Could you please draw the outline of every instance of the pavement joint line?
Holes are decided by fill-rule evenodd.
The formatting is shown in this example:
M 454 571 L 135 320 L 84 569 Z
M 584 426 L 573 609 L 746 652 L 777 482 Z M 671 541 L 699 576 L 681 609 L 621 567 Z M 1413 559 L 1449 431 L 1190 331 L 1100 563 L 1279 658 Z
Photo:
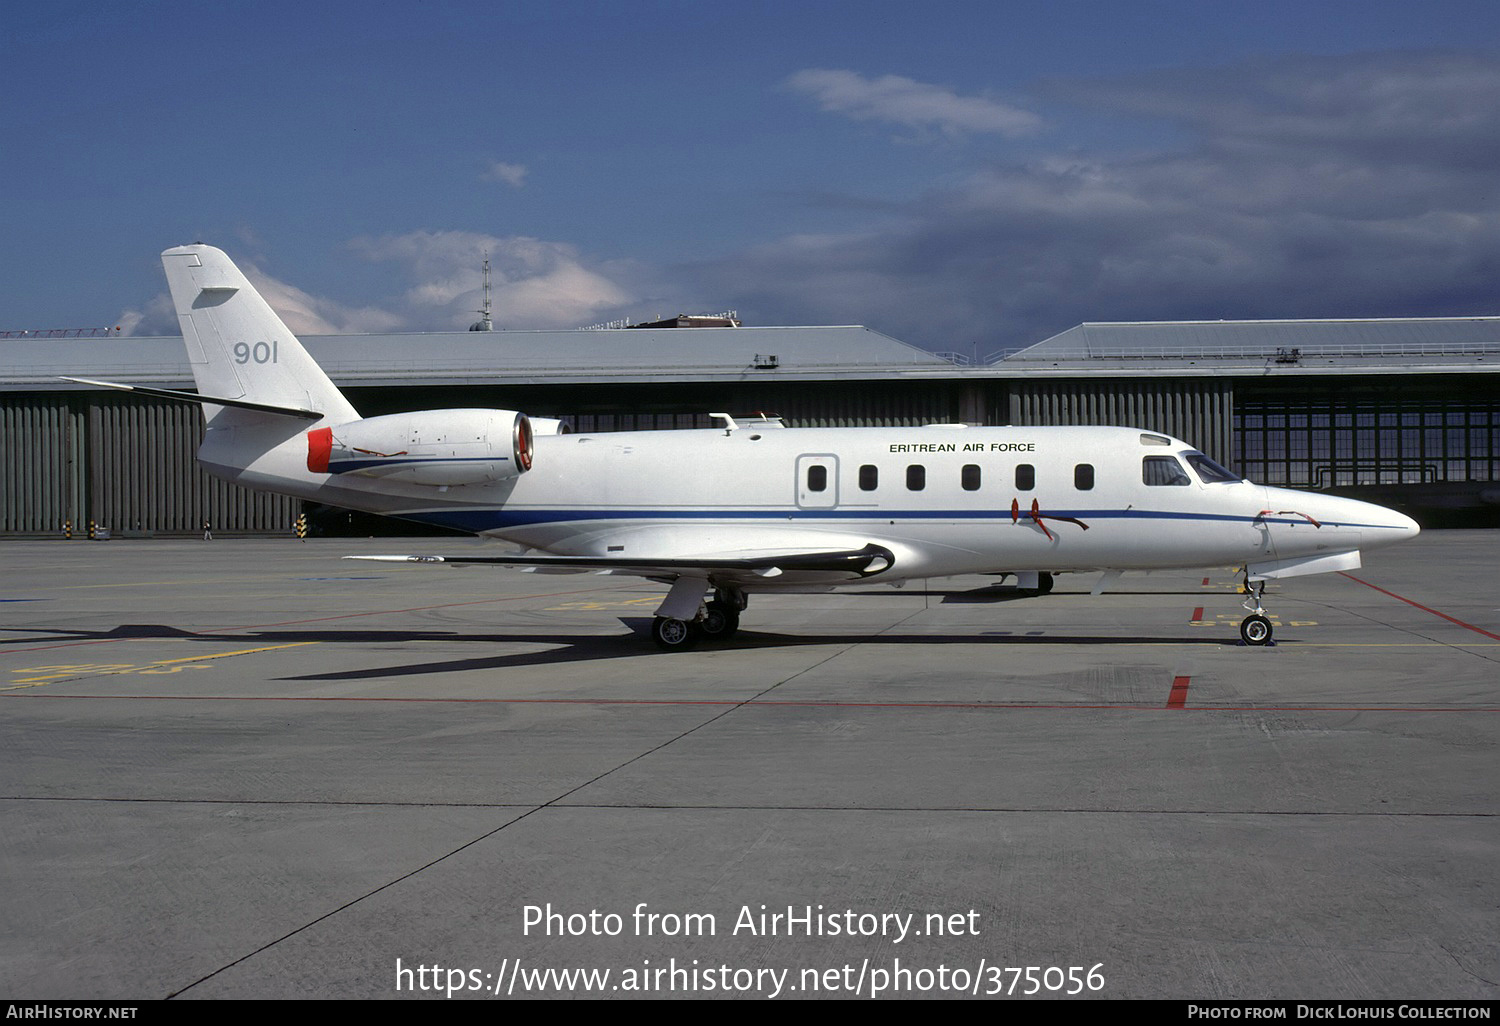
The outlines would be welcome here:
M 752 698 L 733 704 L 705 720 L 650 748 L 637 754 L 558 795 L 545 803 L 538 805 L 456 848 L 339 906 L 171 993 L 167 997 L 171 999 L 266 950 L 371 897 L 399 884 L 522 821 L 542 810 L 557 805 L 568 797 L 714 723 L 741 707 L 862 643 L 863 639 L 850 644 L 784 679 L 771 685 Z M 914 612 L 875 633 L 888 631 L 918 615 Z
M 1440 812 L 1367 810 L 1343 811 L 1296 809 L 1161 808 L 982 806 L 973 805 L 927 806 L 744 804 L 645 803 L 582 802 L 550 805 L 555 809 L 604 811 L 621 810 L 686 811 L 792 811 L 878 813 L 962 812 L 988 814 L 1214 816 L 1296 816 L 1338 818 L 1376 817 L 1381 818 L 1475 819 L 1500 818 L 1500 811 Z M 493 810 L 530 809 L 534 812 L 547 807 L 533 802 L 487 802 L 373 801 L 301 799 L 232 799 L 71 796 L 0 796 L 0 802 L 196 805 L 344 807 L 386 807 L 398 809 L 444 808 Z
M 410 696 L 285 696 L 86 694 L 0 694 L 0 698 L 93 700 L 355 703 L 411 703 L 473 705 L 478 704 L 632 706 L 698 706 L 725 707 L 725 713 L 746 706 L 773 708 L 781 707 L 979 711 L 1061 711 L 1162 712 L 1166 707 L 1153 704 L 1071 703 L 977 703 L 861 702 L 802 700 L 726 699 L 592 699 L 570 698 L 441 698 Z M 1282 703 L 1274 705 L 1194 705 L 1173 711 L 1198 712 L 1393 712 L 1416 713 L 1500 713 L 1500 706 L 1304 705 Z
M 1346 572 L 1340 571 L 1339 575 L 1364 586 L 1464 628 L 1475 632 L 1500 642 L 1500 635 L 1466 622 L 1371 583 Z
M 242 956 L 166 995 L 166 1000 L 174 999 L 194 987 L 303 932 L 353 906 L 402 882 L 490 837 L 539 810 L 540 806 L 530 809 L 452 850 L 366 893 L 352 899 L 277 938 L 267 942 Z M 524 805 L 509 808 L 524 808 Z
M 1337 648 L 1417 648 L 1430 647 L 1443 648 L 1475 657 L 1488 662 L 1500 662 L 1493 654 L 1475 650 L 1500 648 L 1492 642 L 1458 642 L 1437 640 L 1430 631 L 1438 629 L 1436 625 L 1420 630 L 1413 626 L 1392 623 L 1358 610 L 1347 608 L 1329 601 L 1317 601 L 1299 598 L 1300 603 L 1342 613 L 1397 633 L 1424 640 L 1389 643 L 1298 642 L 1299 646 Z M 1339 575 L 1364 583 L 1348 574 L 1340 573 Z M 1470 627 L 1461 621 L 1453 620 L 1456 625 Z M 1454 619 L 1443 614 L 1436 614 L 1445 619 Z M 1487 632 L 1476 629 L 1482 636 Z

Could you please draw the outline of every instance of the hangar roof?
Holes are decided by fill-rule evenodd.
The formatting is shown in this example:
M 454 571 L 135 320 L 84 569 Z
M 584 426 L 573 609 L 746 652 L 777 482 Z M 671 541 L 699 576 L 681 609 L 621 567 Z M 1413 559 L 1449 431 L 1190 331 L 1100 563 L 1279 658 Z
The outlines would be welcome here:
M 1393 373 L 1500 370 L 1500 317 L 1462 318 L 1084 323 L 1011 355 L 989 366 L 1021 373 L 1158 373 L 1245 374 L 1271 371 L 1297 373 Z
M 959 367 L 949 360 L 863 326 L 764 327 L 464 332 L 306 336 L 301 340 L 336 383 L 348 387 L 419 383 L 428 385 L 689 382 L 717 382 L 767 379 L 797 381 L 1051 377 L 1214 376 L 1463 373 L 1500 371 L 1500 317 L 1465 318 L 1084 323 L 993 363 Z M 169 387 L 192 387 L 183 341 L 176 336 L 0 340 L 0 385 L 26 390 L 76 389 L 59 379 L 63 374 Z
M 580 382 L 736 381 L 768 376 L 783 380 L 874 379 L 914 376 L 950 377 L 956 369 L 949 360 L 862 326 L 821 326 L 471 332 L 302 336 L 306 348 L 333 379 L 343 387 L 420 382 L 427 384 L 530 384 Z M 179 337 L 0 341 L 0 382 L 33 387 L 76 387 L 55 381 L 59 375 L 86 376 L 131 383 L 191 386 L 191 379 L 184 345 Z

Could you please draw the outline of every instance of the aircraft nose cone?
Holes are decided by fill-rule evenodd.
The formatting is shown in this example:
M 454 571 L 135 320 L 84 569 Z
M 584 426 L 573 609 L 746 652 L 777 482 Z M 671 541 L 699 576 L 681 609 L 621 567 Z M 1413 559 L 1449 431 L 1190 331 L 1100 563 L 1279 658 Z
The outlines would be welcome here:
M 1369 519 L 1375 530 L 1366 529 L 1367 547 L 1392 544 L 1414 538 L 1420 533 L 1420 526 L 1415 520 L 1403 513 L 1392 509 L 1367 504 L 1366 508 L 1373 514 Z

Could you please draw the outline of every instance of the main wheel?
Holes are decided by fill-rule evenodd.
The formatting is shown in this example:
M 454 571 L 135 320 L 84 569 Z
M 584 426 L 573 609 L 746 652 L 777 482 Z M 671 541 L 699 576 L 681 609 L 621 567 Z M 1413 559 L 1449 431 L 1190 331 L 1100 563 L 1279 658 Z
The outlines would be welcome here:
M 653 622 L 652 637 L 657 646 L 666 650 L 685 650 L 696 645 L 701 635 L 698 625 L 692 622 L 669 617 L 656 617 Z
M 707 604 L 705 617 L 698 624 L 705 638 L 712 640 L 720 640 L 730 637 L 738 630 L 740 615 L 739 610 L 727 604 L 716 600 Z
M 1040 594 L 1048 594 L 1053 590 L 1054 582 L 1053 574 L 1044 572 L 1038 574 L 1038 579 L 1037 592 Z
M 1240 626 L 1240 634 L 1245 644 L 1255 646 L 1264 646 L 1271 642 L 1273 631 L 1271 622 L 1264 616 L 1257 614 L 1245 617 Z

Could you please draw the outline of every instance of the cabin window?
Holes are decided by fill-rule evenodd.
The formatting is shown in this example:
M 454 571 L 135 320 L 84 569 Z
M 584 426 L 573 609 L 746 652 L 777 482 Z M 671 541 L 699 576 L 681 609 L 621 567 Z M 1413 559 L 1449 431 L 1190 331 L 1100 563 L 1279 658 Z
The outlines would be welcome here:
M 1035 469 L 1033 465 L 1021 464 L 1016 467 L 1015 476 L 1015 485 L 1018 490 L 1029 491 L 1035 489 Z
M 978 465 L 970 464 L 963 466 L 961 473 L 961 481 L 963 489 L 967 491 L 977 491 L 981 486 L 981 469 Z
M 878 468 L 873 465 L 862 465 L 859 470 L 859 488 L 864 491 L 875 491 L 878 485 Z
M 1191 484 L 1190 479 L 1177 460 L 1170 456 L 1148 456 L 1143 458 L 1142 469 L 1143 483 L 1148 486 L 1187 486 Z
M 827 489 L 828 479 L 827 467 L 819 465 L 813 465 L 808 468 L 807 477 L 807 487 L 810 492 L 822 492 Z
M 925 487 L 925 465 L 909 465 L 906 470 L 906 487 L 912 491 L 922 491 Z
M 1080 464 L 1075 466 L 1074 481 L 1076 489 L 1082 491 L 1090 490 L 1094 487 L 1095 479 L 1095 467 L 1090 464 Z

